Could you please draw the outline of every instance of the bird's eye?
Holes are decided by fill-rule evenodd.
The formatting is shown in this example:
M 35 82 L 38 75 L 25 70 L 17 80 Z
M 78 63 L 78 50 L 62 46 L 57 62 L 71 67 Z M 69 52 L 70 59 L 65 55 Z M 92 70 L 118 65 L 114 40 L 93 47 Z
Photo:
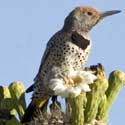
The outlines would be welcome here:
M 87 13 L 90 17 L 92 14 L 92 12 L 87 12 Z

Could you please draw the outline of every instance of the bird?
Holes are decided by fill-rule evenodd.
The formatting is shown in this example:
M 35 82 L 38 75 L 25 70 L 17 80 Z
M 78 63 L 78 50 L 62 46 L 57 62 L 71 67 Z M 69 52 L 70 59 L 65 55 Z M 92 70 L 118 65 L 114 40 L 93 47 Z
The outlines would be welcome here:
M 58 95 L 58 91 L 56 94 L 54 89 L 52 89 L 55 84 L 53 83 L 60 84 L 62 80 L 64 84 L 65 83 L 65 79 L 64 78 L 70 69 L 74 71 L 80 71 L 83 67 L 87 60 L 91 49 L 92 44 L 91 40 L 89 36 L 89 33 L 93 27 L 106 17 L 116 14 L 122 11 L 118 10 L 113 10 L 102 12 L 93 7 L 87 6 L 79 6 L 81 7 L 77 7 L 71 11 L 65 19 L 64 22 L 62 29 L 57 32 L 52 36 L 48 42 L 44 53 L 41 62 L 39 70 L 34 80 L 34 84 L 30 87 L 29 91 L 33 91 L 32 100 L 27 109 L 26 110 L 21 122 L 23 123 L 30 122 L 35 115 L 36 110 L 44 108 L 50 98 L 54 96 L 54 97 Z

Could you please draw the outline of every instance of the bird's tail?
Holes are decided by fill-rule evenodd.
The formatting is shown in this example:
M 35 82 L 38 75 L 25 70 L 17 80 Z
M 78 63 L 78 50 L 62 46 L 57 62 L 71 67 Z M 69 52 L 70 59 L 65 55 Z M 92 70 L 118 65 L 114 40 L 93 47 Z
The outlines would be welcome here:
M 27 90 L 26 88 L 26 93 L 32 92 L 34 89 L 35 84 L 32 84 Z
M 25 113 L 21 121 L 21 123 L 25 123 L 29 122 L 37 116 L 38 111 L 41 111 L 39 110 L 43 111 L 43 110 L 47 105 L 49 100 L 49 96 L 48 98 L 40 99 L 33 99 L 31 103 L 29 105 L 25 112 Z

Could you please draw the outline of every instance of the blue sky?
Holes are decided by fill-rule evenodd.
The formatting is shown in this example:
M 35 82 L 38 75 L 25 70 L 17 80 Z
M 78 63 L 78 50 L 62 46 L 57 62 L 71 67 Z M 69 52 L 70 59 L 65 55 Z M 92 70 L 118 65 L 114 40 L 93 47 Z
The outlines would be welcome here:
M 107 75 L 112 71 L 116 69 L 120 70 L 125 71 L 125 61 L 124 57 L 125 49 L 125 30 L 124 26 L 125 20 L 125 1 L 123 0 L 118 1 L 110 0 L 52 0 L 0 0 L 0 85 L 7 85 L 11 82 L 16 80 L 24 82 L 26 87 L 30 86 L 32 83 L 34 78 L 37 73 L 40 63 L 41 58 L 45 48 L 46 44 L 50 37 L 62 27 L 64 19 L 67 15 L 74 7 L 79 6 L 86 5 L 93 6 L 103 11 L 113 9 L 119 9 L 123 11 L 121 14 L 115 15 L 106 19 L 93 29 L 90 34 L 93 44 L 92 50 L 88 61 L 86 65 L 96 64 L 99 62 L 103 64 L 105 68 Z M 110 125 L 116 125 L 125 123 L 125 118 L 124 120 L 125 112 L 125 86 L 121 91 L 111 109 L 110 114 L 109 121 Z

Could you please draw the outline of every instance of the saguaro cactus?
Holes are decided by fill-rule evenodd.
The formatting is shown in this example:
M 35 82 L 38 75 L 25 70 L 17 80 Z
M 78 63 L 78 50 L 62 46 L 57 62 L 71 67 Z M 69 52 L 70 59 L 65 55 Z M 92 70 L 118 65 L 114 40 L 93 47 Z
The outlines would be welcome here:
M 101 64 L 100 64 L 93 66 L 89 66 L 91 67 L 84 69 L 87 70 L 92 71 L 97 77 L 97 78 L 94 82 L 94 83 L 89 85 L 91 90 L 90 92 L 84 92 L 79 95 L 79 96 L 75 97 L 71 97 L 67 98 L 68 108 L 67 106 L 67 111 L 71 111 L 69 112 L 63 112 L 61 109 L 60 103 L 59 102 L 53 103 L 50 105 L 50 112 L 46 112 L 42 113 L 43 112 L 38 112 L 37 116 L 31 122 L 26 124 L 27 125 L 57 125 L 107 125 L 107 119 L 109 111 L 111 107 L 119 92 L 124 84 L 125 80 L 125 73 L 121 71 L 115 70 L 117 71 L 114 71 L 110 74 L 108 79 L 106 78 L 105 73 Z M 25 91 L 24 85 L 20 82 L 14 82 L 9 85 L 9 87 L 4 87 L 0 86 L 0 125 L 21 125 L 19 121 L 18 119 L 17 121 L 16 114 L 20 115 L 19 116 L 20 121 L 22 117 L 26 108 L 25 97 L 24 93 Z
M 109 75 L 109 79 L 108 80 L 106 79 L 104 71 L 101 65 L 100 64 L 96 66 L 91 66 L 91 67 L 86 69 L 91 70 L 96 74 L 98 78 L 95 82 L 95 83 L 91 85 L 91 92 L 87 92 L 86 95 L 87 96 L 81 97 L 81 94 L 80 96 L 74 99 L 73 100 L 73 104 L 72 103 L 72 101 L 69 101 L 71 105 L 72 110 L 73 108 L 72 114 L 73 112 L 72 116 L 73 118 L 71 122 L 72 125 L 106 125 L 107 117 L 112 104 L 114 101 L 118 93 L 121 89 L 125 81 L 125 73 L 124 73 L 121 71 L 114 71 Z M 85 106 L 83 110 L 83 106 L 79 105 L 83 102 L 83 97 L 85 101 L 85 97 L 87 101 L 86 103 L 84 100 L 85 104 L 82 104 Z M 82 115 L 81 110 L 84 111 L 84 112 Z M 77 106 L 72 105 L 77 103 Z M 80 111 L 78 110 L 81 109 Z M 84 123 L 83 121 L 84 118 Z M 80 118 L 82 119 L 79 119 Z
M 20 123 L 18 119 L 16 118 L 16 114 L 18 113 L 20 120 L 22 116 L 23 116 L 26 105 L 25 100 L 24 94 L 25 90 L 24 85 L 20 82 L 14 82 L 12 83 L 11 83 L 9 87 L 2 87 L 1 85 L 0 90 L 0 125 L 20 125 Z
M 122 72 L 117 70 L 118 71 L 113 71 L 110 75 L 108 80 L 109 84 L 109 86 L 107 90 L 104 95 L 103 95 L 100 103 L 99 106 L 100 107 L 98 111 L 97 119 L 100 120 L 106 121 L 108 116 L 108 113 L 112 105 L 112 104 L 116 98 L 119 92 L 123 86 L 125 81 L 125 73 Z

